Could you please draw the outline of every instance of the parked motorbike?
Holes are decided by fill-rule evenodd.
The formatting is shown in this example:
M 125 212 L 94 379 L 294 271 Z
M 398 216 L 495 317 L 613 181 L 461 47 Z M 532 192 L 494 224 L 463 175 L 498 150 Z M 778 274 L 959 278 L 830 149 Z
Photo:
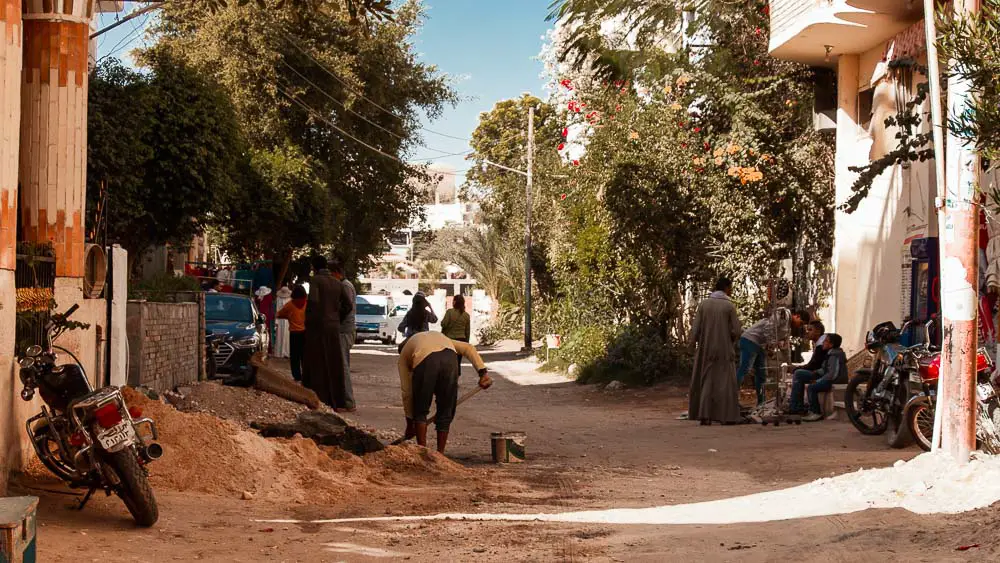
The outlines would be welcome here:
M 905 347 L 899 343 L 900 336 L 907 331 L 913 321 L 907 321 L 900 330 L 891 322 L 881 323 L 868 332 L 866 339 L 866 348 L 874 357 L 873 368 L 858 370 L 849 382 L 845 392 L 845 407 L 849 419 L 860 432 L 867 435 L 887 434 L 887 440 L 890 446 L 896 448 L 904 447 L 910 438 L 904 419 L 904 409 L 910 397 L 910 379 L 917 371 L 918 360 L 930 352 L 927 340 L 915 346 Z
M 79 362 L 57 365 L 56 350 L 72 354 L 52 343 L 73 325 L 67 320 L 79 308 L 75 305 L 63 314 L 53 316 L 46 326 L 45 346 L 30 346 L 18 361 L 22 385 L 21 398 L 26 401 L 32 400 L 37 389 L 45 404 L 39 413 L 26 422 L 27 433 L 40 460 L 46 468 L 73 488 L 88 490 L 78 507 L 81 511 L 95 492 L 103 489 L 109 496 L 113 493 L 120 497 L 139 526 L 150 527 L 158 520 L 158 510 L 145 465 L 162 456 L 162 447 L 156 443 L 157 433 L 155 422 L 142 416 L 141 408 L 127 406 L 119 387 L 109 386 L 95 391 Z
M 939 380 L 941 357 L 939 352 L 935 352 L 920 359 L 915 376 L 911 378 L 911 391 L 913 396 L 904 408 L 904 417 L 908 428 L 918 446 L 927 451 L 931 451 L 935 413 L 937 384 Z M 984 349 L 980 348 L 977 354 L 977 374 L 976 393 L 979 415 L 977 423 L 977 437 L 980 442 L 996 441 L 997 430 L 1000 430 L 1000 397 L 994 376 L 994 364 Z

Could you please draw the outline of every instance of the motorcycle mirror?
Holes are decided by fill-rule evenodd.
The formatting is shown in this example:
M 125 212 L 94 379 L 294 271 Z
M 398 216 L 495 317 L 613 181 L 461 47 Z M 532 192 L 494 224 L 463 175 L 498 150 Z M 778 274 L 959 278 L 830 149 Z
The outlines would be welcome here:
M 27 357 L 32 358 L 39 356 L 42 352 L 42 347 L 38 345 L 33 345 L 26 348 L 25 354 Z
M 32 401 L 34 394 L 34 390 L 29 388 L 25 388 L 20 392 L 21 398 L 25 401 Z

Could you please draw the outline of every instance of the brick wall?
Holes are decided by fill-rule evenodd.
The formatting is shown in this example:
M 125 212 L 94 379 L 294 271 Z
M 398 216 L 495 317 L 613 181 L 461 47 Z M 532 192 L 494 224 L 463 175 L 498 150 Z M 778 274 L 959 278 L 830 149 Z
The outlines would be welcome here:
M 142 385 L 158 391 L 170 390 L 176 386 L 199 380 L 201 369 L 199 363 L 204 345 L 203 331 L 200 327 L 201 307 L 198 303 L 159 303 L 140 301 L 129 301 L 127 308 L 127 325 L 129 349 L 129 386 Z

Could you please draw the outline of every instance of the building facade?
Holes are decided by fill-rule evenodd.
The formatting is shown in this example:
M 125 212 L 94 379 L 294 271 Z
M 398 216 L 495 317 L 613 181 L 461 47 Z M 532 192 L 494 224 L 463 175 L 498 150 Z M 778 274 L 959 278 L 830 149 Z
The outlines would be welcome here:
M 19 398 L 20 386 L 14 357 L 18 306 L 16 284 L 18 242 L 49 247 L 54 261 L 54 281 L 50 288 L 60 311 L 79 304 L 74 320 L 89 324 L 91 328 L 69 332 L 58 343 L 76 354 L 96 384 L 103 365 L 107 334 L 107 302 L 103 299 L 84 299 L 84 278 L 87 267 L 85 252 L 87 121 L 87 89 L 92 47 L 89 37 L 97 10 L 121 10 L 121 2 L 96 2 L 89 0 L 0 0 L 0 460 L 5 467 L 20 466 L 29 449 L 23 429 L 24 418 L 40 409 L 40 398 L 28 404 Z
M 839 206 L 853 195 L 852 187 L 860 176 L 850 168 L 864 166 L 894 150 L 898 143 L 896 128 L 885 126 L 885 119 L 900 113 L 927 80 L 920 68 L 927 65 L 923 2 L 903 0 L 771 0 L 770 5 L 771 31 L 769 48 L 772 56 L 809 65 L 821 72 L 830 71 L 835 79 L 817 88 L 816 126 L 836 128 L 836 201 Z M 898 327 L 905 318 L 926 319 L 938 310 L 938 220 L 935 200 L 938 196 L 933 160 L 892 166 L 875 179 L 870 192 L 853 213 L 836 212 L 834 263 L 835 277 L 833 294 L 823 315 L 828 327 L 844 336 L 844 348 L 851 354 L 863 348 L 866 332 L 881 321 L 893 321 Z M 915 108 L 923 120 L 915 134 L 931 131 L 929 101 Z M 983 249 L 991 230 L 984 214 L 980 234 Z M 993 175 L 983 175 L 984 186 L 994 181 Z M 987 258 L 984 251 L 980 266 L 984 268 Z

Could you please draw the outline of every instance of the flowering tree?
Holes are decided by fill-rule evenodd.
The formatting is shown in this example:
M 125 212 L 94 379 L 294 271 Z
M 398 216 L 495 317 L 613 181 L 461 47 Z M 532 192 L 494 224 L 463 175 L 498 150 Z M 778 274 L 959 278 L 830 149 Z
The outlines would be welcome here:
M 721 273 L 736 279 L 742 314 L 749 320 L 761 311 L 764 295 L 759 289 L 778 272 L 781 259 L 793 258 L 798 306 L 816 305 L 822 299 L 832 244 L 833 193 L 832 140 L 812 130 L 813 73 L 802 65 L 772 59 L 767 55 L 768 3 L 758 0 L 700 2 L 705 9 L 683 18 L 674 1 L 602 0 L 565 0 L 554 5 L 558 42 L 542 53 L 552 76 L 553 102 L 562 116 L 564 141 L 556 149 L 565 179 L 554 216 L 561 219 L 545 244 L 556 276 L 557 297 L 546 312 L 547 321 L 573 345 L 575 335 L 643 334 L 666 342 L 685 337 L 689 304 Z M 609 18 L 623 29 L 609 34 Z M 609 358 L 622 345 L 609 346 Z M 594 330 L 606 324 L 620 329 Z

